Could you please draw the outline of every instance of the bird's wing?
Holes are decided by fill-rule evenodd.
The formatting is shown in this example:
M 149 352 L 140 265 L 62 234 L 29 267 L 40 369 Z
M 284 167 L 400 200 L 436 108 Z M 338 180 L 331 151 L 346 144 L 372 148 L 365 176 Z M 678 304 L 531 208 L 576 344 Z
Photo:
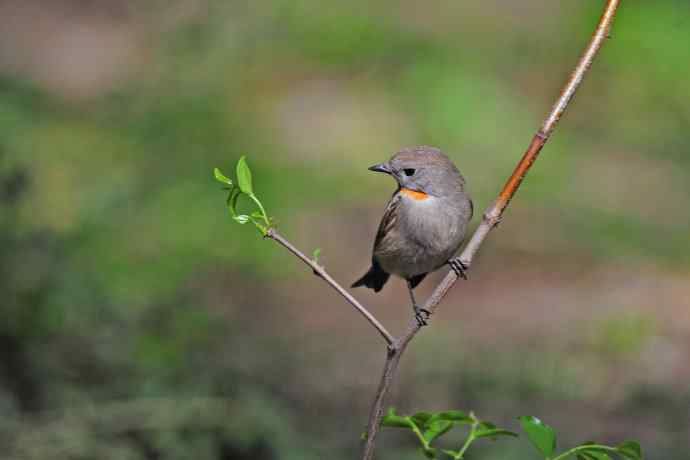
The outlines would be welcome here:
M 396 191 L 390 200 L 380 223 L 376 236 L 374 244 L 374 252 L 377 252 L 377 250 L 385 239 L 387 235 L 392 235 L 397 225 L 398 217 L 398 209 L 400 204 L 401 198 L 398 192 Z

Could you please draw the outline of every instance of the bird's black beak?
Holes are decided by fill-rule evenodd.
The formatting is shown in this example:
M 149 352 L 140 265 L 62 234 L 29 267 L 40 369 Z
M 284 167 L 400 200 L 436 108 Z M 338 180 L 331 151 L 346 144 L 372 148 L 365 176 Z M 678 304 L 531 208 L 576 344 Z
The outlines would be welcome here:
M 391 174 L 392 171 L 390 167 L 387 163 L 384 163 L 380 164 L 374 165 L 368 168 L 371 171 L 389 174 Z

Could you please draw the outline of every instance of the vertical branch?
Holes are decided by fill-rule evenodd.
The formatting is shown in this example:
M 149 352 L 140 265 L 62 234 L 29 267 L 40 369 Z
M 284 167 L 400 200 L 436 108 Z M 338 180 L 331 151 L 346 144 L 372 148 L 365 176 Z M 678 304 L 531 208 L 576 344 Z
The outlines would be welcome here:
M 490 231 L 498 224 L 504 211 L 513 197 L 571 101 L 608 34 L 621 0 L 608 0 L 595 32 L 574 70 L 541 127 L 532 139 L 525 153 L 494 202 L 484 213 L 481 223 L 461 253 L 460 260 L 465 266 L 470 267 L 477 252 Z M 375 445 L 386 397 L 395 378 L 401 357 L 407 346 L 421 328 L 414 320 L 403 336 L 389 349 L 381 380 L 370 411 L 366 438 L 363 451 L 363 460 L 373 459 Z M 451 270 L 436 288 L 423 307 L 433 315 L 441 301 L 458 279 L 457 274 Z

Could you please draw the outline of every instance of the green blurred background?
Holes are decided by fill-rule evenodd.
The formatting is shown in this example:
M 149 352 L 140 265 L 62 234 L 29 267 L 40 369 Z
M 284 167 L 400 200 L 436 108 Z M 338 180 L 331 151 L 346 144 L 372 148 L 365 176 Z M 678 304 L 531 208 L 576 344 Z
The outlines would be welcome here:
M 375 228 L 394 183 L 365 170 L 406 145 L 431 144 L 452 156 L 468 180 L 478 210 L 484 209 L 503 184 L 566 79 L 603 9 L 604 1 L 545 0 L 322 2 L 310 0 L 247 2 L 199 0 L 5 0 L 0 3 L 0 285 L 0 450 L 4 459 L 354 459 L 384 357 L 379 337 L 353 310 L 281 248 L 229 219 L 212 167 L 231 171 L 240 154 L 248 154 L 258 193 L 284 234 L 307 253 L 320 246 L 324 263 L 336 278 L 348 284 L 365 271 Z M 562 445 L 593 439 L 608 443 L 638 438 L 653 459 L 686 459 L 690 441 L 690 100 L 690 5 L 686 0 L 624 1 L 611 36 L 579 94 L 497 230 L 484 245 L 468 282 L 455 286 L 430 328 L 424 329 L 409 350 L 391 400 L 401 412 L 458 407 L 515 429 L 517 415 L 538 415 L 562 433 Z M 405 287 L 398 279 L 378 294 L 355 292 L 396 333 L 411 319 Z M 526 440 L 473 446 L 470 459 L 537 458 Z M 419 459 L 409 435 L 384 431 L 379 448 L 381 459 Z M 441 272 L 421 285 L 420 294 L 430 293 Z

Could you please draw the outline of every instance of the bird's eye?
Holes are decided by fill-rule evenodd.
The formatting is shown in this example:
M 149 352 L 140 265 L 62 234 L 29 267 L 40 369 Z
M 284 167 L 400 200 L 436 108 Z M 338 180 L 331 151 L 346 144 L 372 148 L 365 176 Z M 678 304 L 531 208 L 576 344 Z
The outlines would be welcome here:
M 407 176 L 411 176 L 414 175 L 416 170 L 412 168 L 407 168 L 403 170 L 405 175 Z

